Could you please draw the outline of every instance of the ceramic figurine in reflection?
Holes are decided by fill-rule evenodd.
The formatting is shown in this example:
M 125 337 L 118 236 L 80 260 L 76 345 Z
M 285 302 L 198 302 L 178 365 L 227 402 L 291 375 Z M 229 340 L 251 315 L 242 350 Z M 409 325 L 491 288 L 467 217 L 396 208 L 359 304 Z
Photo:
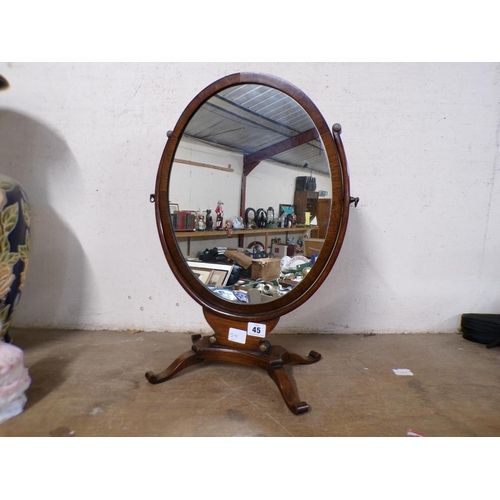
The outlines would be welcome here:
M 277 226 L 280 228 L 285 228 L 286 226 L 287 215 L 286 213 L 282 213 L 278 220 Z
M 205 216 L 203 214 L 200 210 L 198 210 L 197 223 L 198 227 L 196 228 L 200 231 L 204 231 L 206 228 Z
M 275 215 L 273 207 L 268 207 L 267 212 L 267 220 L 266 227 L 269 228 L 276 228 L 275 219 Z
M 248 229 L 256 229 L 257 225 L 255 221 L 255 210 L 252 208 L 247 208 L 245 212 L 245 227 Z
M 0 174 L 0 323 L 1 327 L 0 340 L 10 341 L 9 328 L 13 319 L 15 310 L 20 298 L 25 282 L 29 263 L 30 245 L 30 216 L 28 202 L 26 194 L 22 187 L 14 180 L 6 176 Z
M 207 209 L 206 212 L 206 220 L 205 218 L 206 224 L 206 230 L 209 231 L 213 229 L 213 218 L 211 214 L 211 209 Z
M 261 229 L 266 227 L 267 219 L 266 215 L 264 211 L 261 211 L 259 217 L 257 224 L 260 229 L 261 227 Z
M 219 200 L 217 204 L 217 206 L 215 210 L 216 218 L 215 226 L 215 230 L 222 230 L 223 228 L 223 218 L 224 214 L 222 204 L 223 206 L 223 202 Z
M 236 216 L 231 219 L 232 224 L 232 228 L 235 230 L 239 230 L 244 229 L 245 226 L 244 225 L 243 218 L 240 216 Z

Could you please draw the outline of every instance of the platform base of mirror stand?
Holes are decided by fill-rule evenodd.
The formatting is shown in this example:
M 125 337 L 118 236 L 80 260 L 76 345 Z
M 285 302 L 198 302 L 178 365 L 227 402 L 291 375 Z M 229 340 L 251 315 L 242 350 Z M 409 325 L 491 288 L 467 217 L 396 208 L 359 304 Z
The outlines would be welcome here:
M 266 340 L 260 342 L 260 347 L 255 350 L 249 350 L 215 344 L 215 335 L 210 336 L 192 335 L 193 344 L 191 351 L 186 352 L 180 356 L 167 368 L 163 372 L 156 374 L 150 371 L 146 373 L 147 380 L 153 384 L 165 382 L 184 369 L 206 360 L 228 362 L 265 369 L 278 387 L 283 398 L 289 409 L 296 415 L 309 411 L 309 405 L 299 399 L 294 383 L 284 367 L 288 363 L 311 364 L 321 360 L 321 355 L 315 351 L 311 351 L 307 357 L 292 353 L 280 346 L 273 346 Z

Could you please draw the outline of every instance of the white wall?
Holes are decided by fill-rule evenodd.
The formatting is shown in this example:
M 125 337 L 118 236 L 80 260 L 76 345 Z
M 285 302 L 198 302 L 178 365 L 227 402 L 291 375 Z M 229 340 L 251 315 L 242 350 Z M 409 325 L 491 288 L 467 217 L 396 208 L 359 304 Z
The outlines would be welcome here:
M 261 71 L 283 77 L 305 91 L 319 107 L 329 124 L 340 122 L 350 167 L 352 194 L 361 198 L 360 206 L 352 211 L 343 249 L 331 275 L 308 303 L 281 319 L 277 332 L 409 332 L 457 330 L 463 312 L 500 312 L 500 256 L 499 100 L 500 68 L 498 64 L 296 63 L 147 63 L 88 64 L 0 63 L 0 73 L 10 81 L 12 88 L 0 94 L 0 171 L 18 179 L 27 189 L 32 205 L 33 249 L 28 277 L 14 324 L 20 327 L 208 331 L 199 306 L 182 290 L 167 265 L 157 235 L 153 206 L 149 201 L 168 129 L 172 129 L 185 106 L 200 90 L 218 78 L 237 71 Z
M 242 155 L 235 153 L 221 150 L 191 141 L 182 141 L 176 152 L 176 159 L 198 162 L 226 168 L 230 167 L 235 172 L 230 172 L 209 168 L 204 168 L 176 162 L 171 174 L 170 183 L 170 203 L 178 203 L 180 210 L 203 210 L 210 209 L 215 222 L 215 209 L 219 200 L 223 202 L 224 218 L 239 215 L 239 204 L 241 187 L 242 165 Z

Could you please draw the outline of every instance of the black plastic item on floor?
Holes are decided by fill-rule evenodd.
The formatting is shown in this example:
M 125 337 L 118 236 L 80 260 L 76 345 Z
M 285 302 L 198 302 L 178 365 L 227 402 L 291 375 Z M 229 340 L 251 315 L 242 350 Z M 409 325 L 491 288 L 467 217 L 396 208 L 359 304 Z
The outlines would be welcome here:
M 475 342 L 486 344 L 488 349 L 496 346 L 500 346 L 500 314 L 489 314 L 469 313 L 462 315 L 461 324 L 464 339 Z

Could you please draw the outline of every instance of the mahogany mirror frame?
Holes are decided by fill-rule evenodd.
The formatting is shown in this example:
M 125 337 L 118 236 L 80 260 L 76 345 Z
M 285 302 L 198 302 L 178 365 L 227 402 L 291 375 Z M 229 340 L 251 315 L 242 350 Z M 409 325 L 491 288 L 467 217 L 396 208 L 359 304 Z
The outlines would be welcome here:
M 328 275 L 338 256 L 346 231 L 349 209 L 349 180 L 344 150 L 340 137 L 341 127 L 337 124 L 333 126 L 333 134 L 318 109 L 305 93 L 287 81 L 273 76 L 259 73 L 237 73 L 219 79 L 200 92 L 187 106 L 169 136 L 160 161 L 156 182 L 155 195 L 156 222 L 163 250 L 174 275 L 186 292 L 207 311 L 230 320 L 261 322 L 278 318 L 292 311 L 308 300 L 318 289 Z M 184 130 L 198 109 L 213 95 L 224 89 L 241 84 L 259 84 L 268 86 L 283 92 L 299 103 L 312 120 L 323 143 L 330 167 L 332 210 L 330 221 L 322 249 L 310 271 L 301 283 L 288 293 L 272 301 L 255 304 L 236 303 L 224 299 L 211 292 L 191 271 L 180 250 L 171 223 L 169 207 L 169 180 L 176 152 Z

